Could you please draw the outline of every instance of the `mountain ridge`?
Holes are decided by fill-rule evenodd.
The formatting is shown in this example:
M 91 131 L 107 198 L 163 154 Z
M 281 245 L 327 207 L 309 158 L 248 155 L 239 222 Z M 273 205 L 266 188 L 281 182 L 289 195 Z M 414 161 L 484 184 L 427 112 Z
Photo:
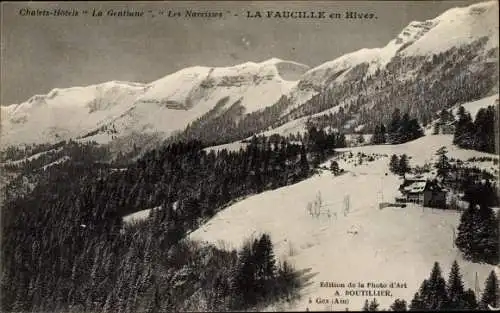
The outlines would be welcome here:
M 250 131 L 235 131 L 218 124 L 230 121 L 235 129 L 251 123 L 251 131 L 260 132 L 309 116 L 318 120 L 322 115 L 345 110 L 354 127 L 367 122 L 366 112 L 376 110 L 375 120 L 383 120 L 394 106 L 411 111 L 420 111 L 418 102 L 424 102 L 429 112 L 418 117 L 425 123 L 436 110 L 480 98 L 495 92 L 494 78 L 499 75 L 492 70 L 492 63 L 498 63 L 498 20 L 496 16 L 497 2 L 491 1 L 448 10 L 434 19 L 411 22 L 392 40 L 381 48 L 364 48 L 344 55 L 313 68 L 297 62 L 273 58 L 258 63 L 249 61 L 241 64 L 225 67 L 192 66 L 180 70 L 146 84 L 130 82 L 113 81 L 81 87 L 55 88 L 45 95 L 36 95 L 23 103 L 2 107 L 2 138 L 8 144 L 35 143 L 77 138 L 107 143 L 119 137 L 125 137 L 135 133 L 156 134 L 161 138 L 167 138 L 177 133 L 186 134 L 189 127 L 197 129 L 192 134 L 226 131 L 235 138 Z M 423 93 L 437 93 L 436 82 L 443 85 L 441 89 L 453 94 L 443 99 L 428 101 Z M 479 90 L 462 95 L 456 84 Z M 342 127 L 348 117 L 337 122 L 336 128 Z M 417 81 L 422 84 L 421 91 L 415 90 Z M 57 103 L 63 93 L 67 97 Z M 395 101 L 408 102 L 403 106 Z M 467 86 L 479 82 L 478 87 Z M 52 108 L 43 110 L 44 106 Z
M 55 88 L 43 95 L 35 95 L 24 102 L 2 107 L 2 127 L 4 140 L 11 141 L 9 137 L 24 137 L 16 143 L 35 143 L 80 137 L 121 116 L 125 116 L 132 111 L 144 111 L 144 105 L 155 104 L 159 106 L 155 110 L 164 111 L 162 105 L 170 109 L 188 111 L 196 106 L 201 107 L 199 111 L 187 117 L 180 123 L 174 125 L 173 130 L 181 130 L 189 121 L 204 114 L 223 98 L 230 96 L 233 103 L 244 97 L 250 97 L 253 93 L 257 98 L 263 95 L 271 98 L 269 105 L 275 101 L 296 82 L 282 78 L 292 71 L 304 71 L 308 66 L 295 62 L 273 58 L 259 63 L 249 62 L 228 67 L 210 67 L 194 66 L 183 69 L 146 84 L 120 81 L 111 81 L 93 85 L 64 88 Z M 45 125 L 34 127 L 15 127 L 26 122 L 29 117 L 36 116 L 34 123 L 38 123 L 44 112 L 45 116 Z M 148 121 L 155 114 L 146 110 L 138 118 L 145 118 L 144 125 L 140 125 L 137 131 L 141 131 L 143 126 L 159 124 L 158 121 Z M 249 106 L 258 101 L 245 101 L 249 112 L 260 109 L 260 104 Z M 37 138 L 33 135 L 34 129 L 44 128 L 48 131 Z M 63 124 L 64 119 L 79 118 L 76 129 L 73 121 L 69 124 Z M 50 128 L 60 128 L 57 136 L 49 131 Z M 212 84 L 226 89 L 224 90 L 210 90 Z M 277 66 L 288 65 L 281 73 Z M 213 96 L 214 99 L 210 99 L 211 93 L 220 93 Z M 252 87 L 257 88 L 260 92 L 253 92 Z M 74 109 L 80 112 L 63 112 Z M 103 116 L 95 116 L 101 111 Z M 129 122 L 135 118 L 130 116 Z M 48 110 L 41 110 L 44 106 Z

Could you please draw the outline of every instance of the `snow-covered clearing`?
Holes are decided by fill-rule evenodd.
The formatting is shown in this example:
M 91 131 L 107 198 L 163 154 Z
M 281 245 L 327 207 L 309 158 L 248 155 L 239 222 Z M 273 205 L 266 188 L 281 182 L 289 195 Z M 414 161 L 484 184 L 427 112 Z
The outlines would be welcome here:
M 69 160 L 70 160 L 70 157 L 68 156 L 64 156 L 55 161 L 43 166 L 42 169 L 44 171 L 48 169 L 49 167 L 60 164 Z
M 218 152 L 225 149 L 228 151 L 238 151 L 242 148 L 245 148 L 247 144 L 240 141 L 236 141 L 238 142 L 227 143 L 229 144 L 224 144 L 216 146 L 208 147 L 204 149 L 206 152 L 215 151 L 213 152 Z
M 53 149 L 46 151 L 44 151 L 37 153 L 25 158 L 13 161 L 9 160 L 6 161 L 5 164 L 14 165 L 18 165 L 23 163 L 24 162 L 30 162 L 40 157 L 49 153 L 56 153 L 62 150 L 62 148 L 56 148 L 58 149 Z
M 482 108 L 486 108 L 489 106 L 494 106 L 495 104 L 495 100 L 499 99 L 499 95 L 497 94 L 495 95 L 483 98 L 479 100 L 466 103 L 462 105 L 466 111 L 468 111 L 471 115 L 472 119 L 474 120 L 476 116 L 478 111 Z M 454 115 L 457 115 L 460 105 L 457 105 L 452 111 Z
M 126 224 L 131 223 L 135 221 L 140 221 L 144 220 L 148 218 L 150 213 L 153 209 L 146 209 L 124 216 L 123 218 L 123 222 Z
M 368 297 L 343 295 L 349 288 L 330 288 L 320 287 L 320 283 L 325 281 L 339 283 L 359 282 L 387 283 L 396 282 L 407 283 L 407 288 L 390 289 L 393 296 L 376 297 L 385 310 L 397 297 L 410 301 L 423 279 L 427 277 L 435 260 L 439 261 L 446 276 L 454 259 L 458 261 L 467 288 L 474 288 L 476 272 L 481 288 L 492 266 L 465 262 L 453 244 L 454 233 L 460 218 L 459 212 L 409 206 L 405 208 L 387 207 L 379 210 L 378 203 L 393 201 L 401 180 L 389 172 L 388 166 L 390 154 L 406 154 L 410 156 L 412 165 L 420 165 L 431 160 L 439 147 L 446 146 L 449 152 L 449 156 L 465 160 L 474 156 L 492 155 L 461 149 L 451 146 L 452 135 L 437 135 L 424 137 L 412 142 L 400 145 L 366 146 L 340 149 L 345 152 L 352 151 L 355 157 L 358 152 L 380 155 L 372 162 L 364 162 L 361 166 L 339 160 L 340 167 L 349 171 L 336 177 L 327 171 L 296 184 L 252 196 L 223 210 L 201 227 L 190 235 L 191 239 L 219 243 L 224 242 L 227 247 L 238 248 L 246 238 L 266 231 L 271 235 L 277 258 L 290 260 L 298 270 L 309 269 L 309 282 L 301 292 L 301 299 L 295 303 L 279 305 L 280 310 L 346 310 L 360 310 Z M 319 192 L 325 205 L 319 218 L 312 217 L 306 209 L 308 203 L 314 201 Z M 349 304 L 330 305 L 334 298 L 349 300 Z M 349 211 L 345 213 L 344 196 L 350 196 Z M 330 304 L 315 302 L 318 298 L 329 299 Z M 342 295 L 334 296 L 336 290 Z M 275 305 L 268 310 L 276 310 Z

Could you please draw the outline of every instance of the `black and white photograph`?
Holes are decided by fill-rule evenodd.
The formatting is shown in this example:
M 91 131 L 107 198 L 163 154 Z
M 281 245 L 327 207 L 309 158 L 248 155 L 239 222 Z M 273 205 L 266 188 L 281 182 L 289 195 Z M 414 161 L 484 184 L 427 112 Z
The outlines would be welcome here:
M 113 313 L 339 311 L 500 311 L 499 74 L 499 1 L 441 0 L 437 1 L 231 1 L 1 2 L 0 153 L 0 311 L 16 313 Z

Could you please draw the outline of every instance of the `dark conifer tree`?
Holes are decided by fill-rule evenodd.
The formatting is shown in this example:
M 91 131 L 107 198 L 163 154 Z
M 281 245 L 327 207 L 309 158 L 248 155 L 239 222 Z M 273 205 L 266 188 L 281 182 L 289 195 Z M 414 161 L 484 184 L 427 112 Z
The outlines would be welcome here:
M 370 140 L 370 143 L 373 144 L 379 144 L 381 132 L 380 130 L 380 126 L 378 125 L 376 125 L 374 129 L 374 131 L 372 136 Z
M 438 262 L 435 262 L 429 278 L 426 282 L 426 285 L 421 295 L 424 306 L 427 310 L 439 310 L 445 307 L 447 302 L 446 283 L 444 279 Z
M 440 132 L 440 123 L 436 122 L 437 123 L 434 123 L 433 129 L 433 133 L 431 134 L 435 135 L 438 135 Z
M 498 308 L 500 304 L 500 296 L 498 279 L 494 271 L 491 271 L 488 277 L 485 282 L 485 287 L 482 295 L 481 300 L 479 305 L 480 309 L 485 310 L 489 309 L 488 305 L 494 308 Z
M 369 311 L 378 311 L 379 305 L 379 304 L 376 299 L 377 298 L 373 298 L 370 302 L 369 307 Z
M 417 139 L 423 136 L 424 134 L 423 130 L 420 126 L 417 119 L 411 119 L 408 124 L 407 133 L 408 133 L 406 141 L 413 140 Z
M 461 216 L 460 221 L 458 228 L 458 233 L 455 242 L 456 246 L 467 256 L 471 250 L 473 246 L 474 217 L 476 208 L 475 209 L 475 204 L 469 204 L 469 207 L 463 212 Z
M 335 176 L 339 175 L 340 171 L 339 165 L 337 161 L 333 160 L 330 165 L 330 170 Z
M 306 149 L 304 145 L 301 146 L 300 155 L 300 169 L 301 173 L 299 174 L 303 177 L 307 177 L 308 176 L 310 171 L 310 167 L 307 158 L 307 154 Z
M 498 261 L 499 254 L 498 221 L 488 202 L 491 201 L 488 196 L 489 188 L 487 184 L 477 184 L 472 186 L 466 193 L 465 200 L 469 202 L 469 208 L 462 214 L 458 230 L 458 234 L 456 240 L 456 245 L 464 254 L 465 258 L 476 261 L 487 262 L 495 265 Z
M 466 307 L 465 294 L 462 278 L 458 264 L 455 260 L 452 265 L 447 284 L 448 304 L 447 302 L 446 309 L 453 310 L 463 309 Z
M 397 174 L 400 172 L 399 167 L 399 159 L 397 155 L 393 154 L 391 157 L 389 165 L 389 168 L 391 172 Z
M 420 288 L 420 291 L 415 293 L 413 298 L 410 304 L 409 310 L 412 311 L 421 311 L 425 309 L 424 303 L 423 302 L 422 297 L 420 293 L 422 290 L 424 286 L 425 280 L 424 282 Z
M 362 311 L 369 311 L 369 303 L 368 299 L 366 299 L 363 306 Z
M 436 153 L 437 157 L 438 155 L 438 160 L 435 165 L 437 169 L 437 174 L 442 177 L 445 178 L 447 177 L 447 174 L 450 168 L 450 164 L 447 156 L 447 152 L 446 147 L 442 146 Z
M 407 304 L 405 300 L 400 299 L 396 299 L 390 307 L 390 310 L 399 312 L 406 311 L 407 311 Z
M 497 219 L 493 210 L 488 205 L 482 204 L 477 212 L 477 224 L 476 232 L 474 232 L 474 247 L 472 248 L 472 252 L 476 260 L 484 261 L 493 264 L 498 264 L 499 256 L 499 233 L 498 231 L 499 227 Z
M 405 173 L 409 172 L 410 169 L 407 155 L 405 154 L 403 154 L 400 158 L 399 160 L 398 171 L 400 175 L 404 175 Z
M 478 305 L 474 291 L 471 289 L 467 289 L 464 293 L 464 309 L 469 310 L 476 310 L 478 307 Z
M 379 143 L 386 143 L 386 129 L 383 123 L 382 125 L 381 123 L 380 128 L 380 138 Z
M 399 108 L 395 108 L 392 114 L 392 117 L 388 127 L 388 132 L 392 134 L 398 132 L 398 131 L 400 127 L 401 119 L 400 112 Z

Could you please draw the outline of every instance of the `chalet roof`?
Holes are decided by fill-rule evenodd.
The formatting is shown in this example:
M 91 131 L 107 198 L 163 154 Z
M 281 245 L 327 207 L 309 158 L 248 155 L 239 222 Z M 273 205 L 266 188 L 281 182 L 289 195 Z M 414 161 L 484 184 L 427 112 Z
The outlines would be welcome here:
M 435 178 L 435 174 L 433 173 L 414 174 L 412 174 L 406 173 L 404 176 L 404 180 L 407 181 L 422 181 L 431 180 Z
M 413 181 L 407 180 L 406 183 L 401 185 L 399 190 L 403 193 L 421 193 L 425 191 L 425 190 L 438 191 L 445 191 L 445 189 L 438 183 L 434 183 L 430 181 L 426 180 L 421 181 L 419 180 Z
M 403 189 L 405 192 L 414 193 L 419 193 L 424 191 L 427 184 L 427 182 L 425 181 L 416 181 L 407 186 L 403 187 Z

